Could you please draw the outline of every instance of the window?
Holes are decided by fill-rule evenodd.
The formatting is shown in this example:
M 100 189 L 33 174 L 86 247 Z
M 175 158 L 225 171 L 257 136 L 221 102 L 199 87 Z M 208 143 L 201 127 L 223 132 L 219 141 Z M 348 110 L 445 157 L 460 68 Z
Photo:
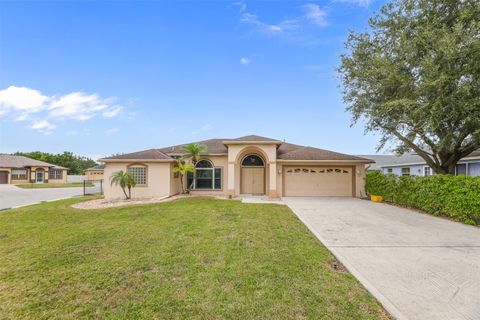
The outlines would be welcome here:
M 427 166 L 425 166 L 424 169 L 424 176 L 431 176 L 431 168 Z
M 410 176 L 410 169 L 409 167 L 405 167 L 401 169 L 401 175 L 404 176 Z
M 466 164 L 457 164 L 456 167 L 455 171 L 455 175 L 466 175 Z
M 222 168 L 214 168 L 212 164 L 209 160 L 199 160 L 196 165 L 196 169 L 195 173 L 187 173 L 187 187 L 193 186 L 193 189 L 222 189 Z
M 11 179 L 14 180 L 26 180 L 27 178 L 27 170 L 25 169 L 15 169 L 11 171 Z
M 393 168 L 387 168 L 387 173 L 393 173 Z
M 59 169 L 50 169 L 49 172 L 49 179 L 62 179 L 63 177 L 63 170 Z
M 244 158 L 241 164 L 243 166 L 264 167 L 264 162 L 259 156 L 255 155 L 249 155 Z
M 131 173 L 133 177 L 136 184 L 141 185 L 146 185 L 147 183 L 147 168 L 143 166 L 132 166 L 128 168 L 128 172 Z

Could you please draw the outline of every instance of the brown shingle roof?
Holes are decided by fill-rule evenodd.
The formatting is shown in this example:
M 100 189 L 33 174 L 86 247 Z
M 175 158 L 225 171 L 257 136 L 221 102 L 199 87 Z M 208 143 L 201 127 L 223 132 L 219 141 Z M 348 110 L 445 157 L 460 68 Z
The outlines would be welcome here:
M 338 161 L 336 160 L 345 161 L 356 161 L 375 162 L 368 159 L 350 155 L 335 152 L 316 148 L 312 147 L 301 147 L 282 154 L 278 156 L 279 159 L 286 160 L 329 160 Z
M 121 159 L 130 160 L 142 160 L 146 159 L 153 160 L 171 160 L 173 159 L 164 153 L 157 149 L 149 149 L 149 150 L 117 155 L 100 159 L 101 161 L 104 160 L 123 160 Z
M 0 167 L 11 168 L 19 168 L 36 166 L 51 167 L 62 169 L 67 169 L 67 168 L 60 166 L 41 161 L 22 156 L 2 154 L 0 154 Z
M 249 136 L 245 136 L 234 139 L 228 139 L 223 141 L 245 141 L 250 142 L 267 141 L 271 141 L 273 142 L 278 141 L 278 140 L 265 137 L 256 135 L 247 135 Z
M 375 161 L 368 159 L 321 149 L 293 144 L 279 141 L 279 145 L 277 151 L 277 155 L 278 159 L 287 160 L 322 160 L 326 161 L 330 160 L 334 161 L 338 160 L 349 161 L 363 161 L 367 163 Z M 105 158 L 105 160 L 112 159 L 174 159 L 170 156 L 180 155 L 184 153 L 182 147 L 187 144 L 183 144 L 157 149 L 152 149 L 133 153 Z M 279 140 L 253 135 L 232 139 L 211 139 L 194 142 L 195 143 L 205 145 L 208 150 L 208 154 L 228 154 L 228 149 L 223 142 L 227 141 L 249 141 L 253 142 L 264 141 L 270 141 L 275 142 Z

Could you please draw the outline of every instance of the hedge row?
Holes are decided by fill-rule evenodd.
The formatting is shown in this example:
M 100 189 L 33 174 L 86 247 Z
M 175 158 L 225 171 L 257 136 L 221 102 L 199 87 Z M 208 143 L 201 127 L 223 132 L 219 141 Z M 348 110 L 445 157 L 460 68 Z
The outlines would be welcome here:
M 444 175 L 434 175 L 425 177 L 419 176 L 398 176 L 391 174 L 385 175 L 378 171 L 367 173 L 366 184 L 366 190 L 368 194 L 380 195 L 384 197 L 384 201 L 391 202 L 419 209 L 431 214 L 439 216 L 446 216 L 465 223 L 475 225 L 480 225 L 480 177 L 475 177 Z

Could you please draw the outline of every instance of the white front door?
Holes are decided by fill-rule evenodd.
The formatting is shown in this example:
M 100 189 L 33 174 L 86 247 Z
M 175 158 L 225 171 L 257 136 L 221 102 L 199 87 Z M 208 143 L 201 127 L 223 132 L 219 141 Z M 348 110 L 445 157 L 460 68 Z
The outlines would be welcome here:
M 44 181 L 44 171 L 42 170 L 38 171 L 36 171 L 36 183 L 43 183 Z

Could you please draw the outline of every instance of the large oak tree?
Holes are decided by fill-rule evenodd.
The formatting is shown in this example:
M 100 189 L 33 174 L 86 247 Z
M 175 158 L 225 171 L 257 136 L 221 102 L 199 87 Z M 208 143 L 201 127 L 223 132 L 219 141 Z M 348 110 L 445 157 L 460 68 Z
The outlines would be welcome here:
M 456 162 L 480 147 L 480 0 L 400 0 L 386 5 L 370 19 L 368 32 L 351 32 L 346 42 L 347 53 L 341 56 L 341 64 L 338 69 L 343 85 L 344 100 L 348 105 L 347 110 L 353 114 L 353 123 L 364 118 L 367 130 L 382 133 L 379 149 L 391 143 L 399 154 L 412 151 L 418 154 L 438 173 L 454 173 Z

